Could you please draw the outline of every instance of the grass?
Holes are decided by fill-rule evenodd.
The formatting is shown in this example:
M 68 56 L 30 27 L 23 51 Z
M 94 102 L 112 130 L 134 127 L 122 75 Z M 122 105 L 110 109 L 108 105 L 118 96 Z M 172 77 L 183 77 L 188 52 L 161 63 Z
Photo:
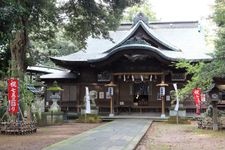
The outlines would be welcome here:
M 171 146 L 168 144 L 151 144 L 151 146 L 149 146 L 149 150 L 171 150 Z

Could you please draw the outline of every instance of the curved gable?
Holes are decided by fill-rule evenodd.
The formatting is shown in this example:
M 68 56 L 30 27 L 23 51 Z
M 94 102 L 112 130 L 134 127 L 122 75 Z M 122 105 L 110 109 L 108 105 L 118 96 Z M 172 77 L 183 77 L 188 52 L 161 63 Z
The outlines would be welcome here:
M 130 33 L 129 35 L 116 45 L 110 49 L 103 53 L 111 53 L 115 49 L 123 45 L 134 44 L 144 44 L 149 45 L 153 47 L 157 48 L 160 50 L 177 51 L 182 51 L 176 47 L 168 42 L 165 42 L 165 40 L 161 40 L 163 39 L 157 35 L 150 27 L 141 20 L 140 20 L 131 28 Z
M 111 61 L 116 57 L 122 55 L 128 55 L 132 54 L 132 56 L 145 55 L 149 57 L 154 57 L 158 59 L 159 61 L 168 63 L 172 61 L 177 61 L 176 57 L 177 58 L 179 58 L 181 54 L 181 52 L 175 51 L 166 51 L 170 53 L 170 55 L 175 55 L 175 57 L 170 57 L 166 56 L 169 54 L 165 53 L 165 50 L 159 50 L 159 49 L 154 47 L 150 45 L 142 44 L 129 44 L 127 45 L 121 45 L 121 46 L 116 48 L 105 56 L 99 59 L 92 59 L 87 62 L 94 63 L 100 63 L 98 62 L 104 63 L 109 60 Z

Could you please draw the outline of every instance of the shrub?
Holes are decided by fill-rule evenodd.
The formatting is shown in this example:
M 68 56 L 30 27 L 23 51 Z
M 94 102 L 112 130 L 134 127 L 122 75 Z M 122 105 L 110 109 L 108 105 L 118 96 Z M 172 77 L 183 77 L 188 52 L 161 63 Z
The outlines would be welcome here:
M 191 124 L 191 123 L 190 119 L 182 117 L 178 117 L 178 123 L 181 124 Z M 167 122 L 172 124 L 176 124 L 177 122 L 177 117 L 175 116 L 173 116 L 169 118 Z
M 102 119 L 100 118 L 101 117 L 95 114 L 87 114 L 85 115 L 81 115 L 78 119 L 77 121 L 81 123 L 98 123 L 102 121 Z

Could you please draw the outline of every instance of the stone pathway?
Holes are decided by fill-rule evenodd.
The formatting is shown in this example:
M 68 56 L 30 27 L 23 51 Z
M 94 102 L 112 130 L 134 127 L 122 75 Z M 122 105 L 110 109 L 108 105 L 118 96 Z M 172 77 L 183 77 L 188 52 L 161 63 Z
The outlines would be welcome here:
M 118 119 L 99 127 L 90 130 L 79 135 L 74 136 L 68 139 L 52 145 L 44 149 L 45 150 L 133 150 L 139 142 L 148 129 L 152 122 L 152 120 L 146 119 Z

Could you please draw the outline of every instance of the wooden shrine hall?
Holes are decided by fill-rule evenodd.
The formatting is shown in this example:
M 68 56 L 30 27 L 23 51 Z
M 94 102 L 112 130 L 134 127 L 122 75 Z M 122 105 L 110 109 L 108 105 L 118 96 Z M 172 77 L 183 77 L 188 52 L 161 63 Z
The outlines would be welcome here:
M 141 12 L 134 19 L 133 23 L 129 23 L 121 24 L 117 31 L 110 31 L 111 40 L 100 38 L 88 38 L 86 49 L 77 52 L 66 56 L 56 57 L 50 59 L 57 65 L 63 68 L 67 69 L 67 71 L 43 75 L 40 78 L 46 82 L 49 87 L 55 79 L 64 90 L 62 93 L 62 97 L 59 103 L 63 112 L 80 112 L 81 108 L 84 103 L 85 87 L 88 87 L 90 91 L 96 92 L 95 102 L 99 109 L 99 113 L 104 114 L 109 114 L 111 110 L 113 113 L 118 114 L 125 112 L 160 112 L 164 113 L 169 110 L 171 103 L 171 91 L 174 90 L 173 83 L 177 83 L 179 89 L 187 82 L 188 77 L 183 69 L 176 69 L 174 63 L 182 59 L 189 60 L 193 62 L 210 59 L 206 53 L 208 52 L 201 27 L 198 21 L 170 22 L 149 22 Z M 187 111 L 195 110 L 193 99 L 187 99 L 184 104 Z M 110 104 L 111 96 L 107 86 L 105 86 L 111 82 L 116 85 L 113 87 L 112 104 Z M 163 83 L 165 84 L 165 91 L 160 91 L 160 88 Z M 48 95 L 45 101 L 50 101 Z

